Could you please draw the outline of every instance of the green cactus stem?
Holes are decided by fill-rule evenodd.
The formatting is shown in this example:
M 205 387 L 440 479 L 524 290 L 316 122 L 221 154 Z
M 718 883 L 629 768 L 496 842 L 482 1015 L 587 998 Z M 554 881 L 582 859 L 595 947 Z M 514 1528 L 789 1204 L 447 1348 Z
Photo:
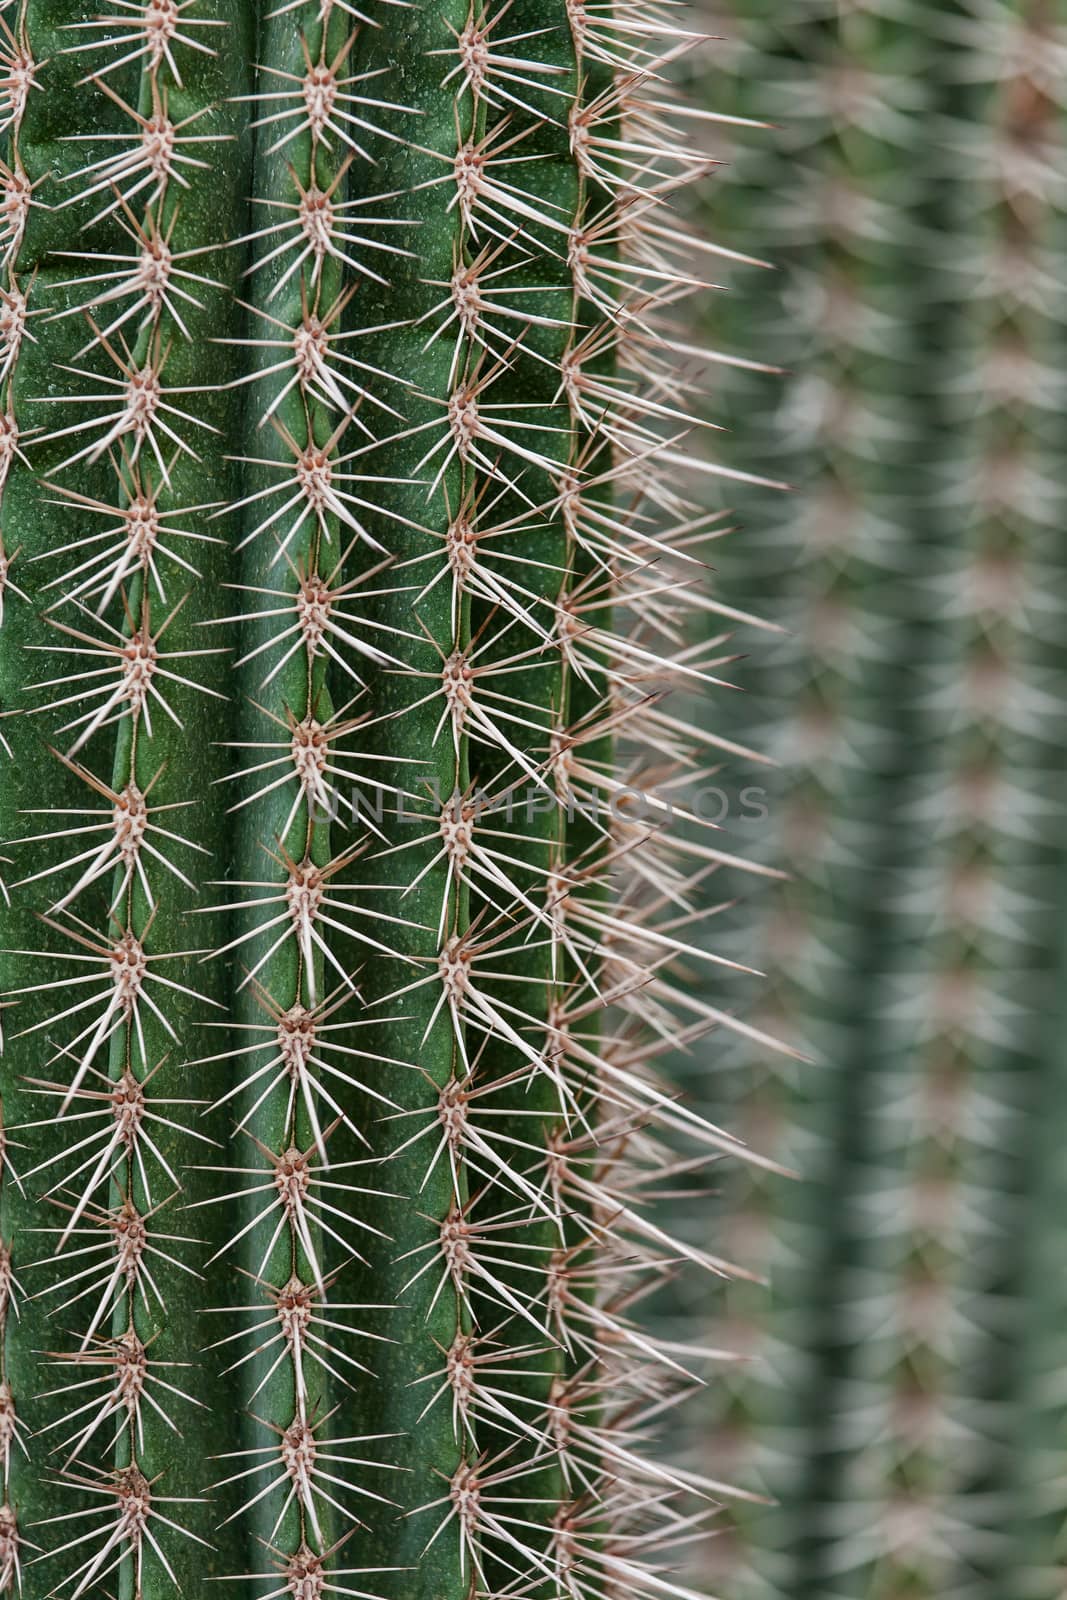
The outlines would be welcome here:
M 730 1024 L 728 1005 L 695 1004 L 673 963 L 702 960 L 725 984 L 737 966 L 690 939 L 712 846 L 668 834 L 672 787 L 692 760 L 685 725 L 660 707 L 667 689 L 711 687 L 717 646 L 679 649 L 711 527 L 690 502 L 686 475 L 721 471 L 692 443 L 673 307 L 694 289 L 699 244 L 669 213 L 672 193 L 704 170 L 668 69 L 698 38 L 645 3 L 351 5 L 347 0 L 123 0 L 108 13 L 31 0 L 4 8 L 0 584 L 3 1116 L 0 1288 L 0 1594 L 157 1600 L 223 1579 L 236 1596 L 353 1594 L 384 1600 L 573 1600 L 684 1595 L 669 1555 L 714 1483 L 658 1465 L 646 1445 L 703 1354 L 645 1331 L 636 1307 L 675 1268 L 678 1251 L 652 1208 L 660 1178 L 740 1147 L 676 1101 L 654 1064 L 678 1043 Z M 718 1275 L 734 1270 L 711 1249 L 678 1248 Z

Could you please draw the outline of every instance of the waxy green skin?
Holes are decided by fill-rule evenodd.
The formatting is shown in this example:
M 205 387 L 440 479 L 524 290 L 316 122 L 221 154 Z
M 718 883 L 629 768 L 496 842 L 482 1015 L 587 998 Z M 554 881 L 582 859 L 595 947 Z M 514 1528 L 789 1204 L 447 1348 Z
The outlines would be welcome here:
M 248 939 L 254 929 L 277 918 L 286 881 L 285 861 L 327 863 L 335 831 L 327 814 L 296 798 L 296 780 L 277 787 L 278 767 L 260 768 L 280 755 L 288 724 L 310 716 L 327 725 L 333 710 L 324 657 L 298 649 L 285 661 L 289 640 L 263 649 L 281 631 L 276 613 L 299 588 L 301 574 L 335 568 L 348 538 L 331 515 L 321 531 L 314 517 L 305 518 L 292 537 L 289 518 L 258 534 L 256 530 L 280 501 L 275 493 L 227 513 L 222 522 L 234 546 L 225 611 L 232 619 L 210 630 L 218 638 L 237 637 L 239 697 L 226 797 L 230 810 L 236 883 L 258 886 L 230 891 L 234 905 L 224 942 L 242 940 L 231 953 L 238 1044 L 261 1043 L 273 1015 L 297 1003 L 311 1006 L 337 984 L 317 948 L 309 964 L 292 936 L 270 954 L 279 928 Z M 314 1149 L 315 1133 L 303 1097 L 263 1093 L 272 1073 L 227 1103 L 238 1131 L 229 1145 L 229 1160 L 244 1173 L 232 1182 L 216 1177 L 217 1188 L 238 1195 L 227 1239 L 241 1234 L 227 1258 L 241 1274 L 219 1306 L 247 1305 L 250 1340 L 222 1345 L 232 1361 L 273 1331 L 268 1286 L 280 1292 L 294 1277 L 314 1291 L 315 1273 L 304 1244 L 285 1228 L 269 1250 L 278 1211 L 261 1220 L 272 1170 L 267 1153 Z M 279 241 L 271 235 L 252 239 L 240 292 L 248 307 L 241 334 L 254 344 L 236 347 L 243 362 L 240 501 L 277 485 L 281 472 L 262 463 L 291 468 L 294 446 L 325 445 L 338 421 L 319 399 L 306 399 L 299 386 L 278 402 L 281 385 L 270 370 L 287 353 L 277 346 L 288 328 L 301 326 L 306 291 L 300 273 L 286 275 L 292 251 L 260 266 Z M 296 119 L 249 127 L 249 119 L 269 118 L 278 101 L 242 105 L 251 164 L 249 232 L 286 221 L 290 215 L 262 202 L 293 204 L 312 182 L 342 203 L 347 194 L 340 152 L 315 149 L 306 129 L 274 150 Z M 281 1360 L 276 1342 L 244 1362 L 238 1377 L 245 1400 L 238 1436 L 226 1441 L 227 1458 L 218 1463 L 218 1479 L 246 1472 L 297 1416 L 297 1393 L 293 1362 Z M 256 93 L 280 93 L 305 72 L 304 45 L 313 60 L 334 58 L 346 41 L 345 17 L 335 14 L 325 26 L 309 22 L 300 33 L 292 18 L 260 11 L 255 60 L 272 70 L 259 72 Z M 315 1535 L 297 1504 L 282 1512 L 283 1490 L 252 1503 L 241 1519 L 263 1551 L 286 1556 Z M 339 1398 L 325 1369 L 304 1364 L 312 1417 L 328 1414 Z M 343 291 L 340 263 L 324 261 L 310 303 L 327 309 Z M 318 1537 L 327 1548 L 342 1530 L 335 1507 L 320 1507 Z M 239 1505 L 255 1498 L 275 1471 L 241 1477 Z M 217 1067 L 220 1096 L 244 1076 L 223 1060 Z M 210 1318 L 215 1338 L 225 1340 L 238 1320 L 221 1311 Z M 320 1262 L 325 1240 L 313 1221 L 309 1232 Z M 249 1070 L 261 1067 L 268 1057 L 261 1052 L 240 1058 Z M 318 1100 L 319 1127 L 329 1128 L 333 1114 Z M 270 1563 L 261 1558 L 249 1570 L 268 1571 Z
M 612 947 L 574 913 L 612 900 L 615 838 L 604 819 L 568 821 L 564 748 L 571 733 L 641 688 L 582 632 L 613 628 L 614 561 L 594 557 L 560 500 L 573 472 L 602 513 L 613 507 L 615 458 L 596 399 L 569 362 L 605 311 L 581 295 L 570 235 L 627 192 L 619 149 L 620 116 L 594 117 L 588 160 L 572 112 L 592 105 L 616 75 L 597 52 L 651 61 L 643 16 L 632 45 L 610 37 L 599 11 L 519 0 L 501 9 L 489 90 L 461 70 L 460 35 L 486 20 L 456 0 L 377 9 L 369 22 L 338 3 L 202 0 L 180 12 L 171 53 L 109 44 L 51 0 L 27 0 L 25 23 L 41 77 L 11 144 L 41 192 L 15 265 L 32 313 L 10 384 L 26 454 L 14 456 L 0 503 L 5 552 L 19 551 L 0 639 L 0 728 L 11 747 L 0 794 L 5 906 L 0 991 L 11 1000 L 0 1093 L 20 1185 L 4 1172 L 0 1227 L 31 1300 L 0 1324 L 3 1376 L 31 1430 L 3 1485 L 22 1532 L 23 1594 L 156 1600 L 223 1578 L 239 1599 L 346 1592 L 393 1600 L 556 1599 L 614 1585 L 633 1552 L 599 1516 L 599 1442 L 584 1435 L 567 1463 L 567 1427 L 597 1428 L 615 1401 L 583 1313 L 600 1313 L 621 1397 L 629 1300 L 617 1324 L 596 1273 L 611 1218 L 610 1163 L 642 1112 L 596 1090 L 599 984 Z M 127 1139 L 89 1196 L 86 1230 L 127 1206 L 146 1227 L 153 1282 L 142 1295 L 115 1269 L 96 1337 L 139 1342 L 170 1388 L 131 1430 L 120 1402 L 67 1459 L 90 1388 L 45 1394 L 83 1375 L 41 1354 L 75 1352 L 112 1271 L 75 1254 L 36 1266 L 52 1247 L 51 1159 L 85 1133 L 25 1080 L 76 1072 L 80 987 L 31 991 L 83 948 L 39 920 L 73 837 L 30 841 L 27 806 L 69 815 L 134 782 L 180 836 L 142 879 L 98 876 L 60 922 L 104 944 L 98 1010 L 108 1003 L 113 943 L 126 934 L 150 971 L 91 1061 L 93 1088 L 138 1080 L 160 1159 Z M 126 511 L 134 437 L 162 510 L 197 534 L 195 545 L 160 534 L 196 567 L 135 564 L 96 614 L 71 594 L 98 527 L 90 500 Z M 76 755 L 97 791 L 55 756 L 77 737 L 58 676 L 80 670 L 100 637 L 130 652 L 143 615 L 159 629 L 166 704 L 104 720 Z M 159 217 L 189 298 L 157 301 L 78 355 L 127 302 L 49 321 L 94 294 L 89 281 Z M 41 438 L 109 412 L 90 396 L 117 364 L 155 372 L 186 452 L 132 430 L 98 459 L 68 460 L 104 430 Z M 118 168 L 128 205 L 116 209 L 110 184 L 67 208 L 65 181 L 156 116 L 176 126 L 176 155 L 140 185 Z M 467 794 L 514 803 L 473 817 L 474 836 L 501 865 L 494 878 L 442 840 L 442 810 Z M 469 323 L 448 316 L 453 281 L 488 251 L 498 295 Z M 350 723 L 322 761 L 331 805 L 303 778 L 289 739 Z M 470 1339 L 494 1364 L 469 1414 L 444 1363 Z M 447 560 L 461 514 L 485 540 L 474 581 Z M 611 736 L 578 746 L 598 777 L 582 781 L 607 810 Z M 443 1136 L 441 1090 L 474 1088 L 463 1136 Z M 467 1471 L 486 1493 L 469 1537 L 452 1494 Z M 294 353 L 313 325 L 343 398 Z M 449 702 L 443 662 L 472 663 L 471 705 Z M 471 990 L 449 987 L 443 952 L 469 956 Z M 476 1241 L 468 1257 L 446 1257 L 445 1241 L 469 1217 Z M 473 147 L 473 210 L 457 186 L 457 150 Z M 313 1048 L 298 1063 L 285 1028 L 308 1015 Z M 595 381 L 616 374 L 611 337 L 583 369 Z M 307 87 L 316 70 L 333 96 L 326 113 Z M 91 1512 L 114 1502 L 126 1520 L 116 1531 Z M 64 1205 L 87 1180 L 72 1153 Z M 577 1044 L 564 1038 L 568 1005 L 578 1005 Z M 604 1153 L 597 1123 L 622 1118 Z M 492 72 L 519 97 L 495 99 Z M 604 1181 L 602 1203 L 578 1185 Z
M 363 1318 L 390 1342 L 377 1345 L 369 1359 L 375 1375 L 358 1397 L 359 1432 L 392 1434 L 383 1451 L 402 1471 L 379 1477 L 372 1487 L 399 1503 L 378 1508 L 344 1548 L 352 1564 L 387 1569 L 366 1583 L 391 1600 L 414 1590 L 465 1600 L 469 1581 L 461 1572 L 457 1546 L 446 1534 L 426 1551 L 433 1524 L 409 1509 L 440 1499 L 462 1457 L 446 1403 L 422 1416 L 462 1311 L 451 1283 L 431 1307 L 439 1283 L 436 1268 L 406 1287 L 426 1258 L 408 1254 L 432 1244 L 453 1196 L 448 1164 L 441 1162 L 423 1187 L 432 1138 L 423 1139 L 407 1156 L 388 1159 L 433 1113 L 437 1092 L 458 1066 L 458 1049 L 446 1011 L 432 1019 L 439 995 L 433 983 L 394 1000 L 392 994 L 424 976 L 436 956 L 446 870 L 431 863 L 438 842 L 383 854 L 436 828 L 437 803 L 465 781 L 447 729 L 434 741 L 442 707 L 435 697 L 418 707 L 433 679 L 370 669 L 365 674 L 373 722 L 360 742 L 404 797 L 386 796 L 386 807 L 402 806 L 401 816 L 384 815 L 366 853 L 341 878 L 372 887 L 367 901 L 398 918 L 388 940 L 401 959 L 384 959 L 354 941 L 342 942 L 343 960 L 357 975 L 366 1015 L 353 1044 L 382 1060 L 360 1063 L 360 1077 L 377 1100 L 364 1095 L 356 1119 L 381 1161 L 367 1180 L 396 1197 L 379 1200 L 374 1219 L 386 1238 L 366 1240 L 365 1264 L 353 1263 L 347 1275 L 352 1300 L 392 1308 Z M 412 255 L 387 259 L 388 286 L 362 282 L 346 314 L 346 328 L 395 323 L 398 305 L 423 316 L 443 295 L 427 281 L 450 278 L 457 224 L 445 214 L 448 186 L 418 187 L 439 178 L 457 145 L 455 98 L 440 86 L 445 58 L 426 59 L 427 49 L 443 49 L 467 18 L 462 6 L 451 4 L 405 15 L 405 26 L 364 31 L 358 42 L 357 71 L 387 70 L 390 95 L 419 113 L 389 119 L 393 131 L 421 147 L 386 144 L 372 173 L 360 173 L 367 194 L 401 192 L 400 201 L 380 203 L 383 215 L 397 209 L 413 223 L 402 241 Z M 450 468 L 437 494 L 427 497 L 433 474 L 412 472 L 427 447 L 423 433 L 382 447 L 351 470 L 416 481 L 387 484 L 366 494 L 388 513 L 360 512 L 372 537 L 397 555 L 396 565 L 377 587 L 400 590 L 365 602 L 367 616 L 408 636 L 381 633 L 383 648 L 421 673 L 432 674 L 452 645 L 449 584 L 441 583 L 419 606 L 416 624 L 411 604 L 438 565 L 402 566 L 439 546 L 419 528 L 443 532 L 459 496 L 459 472 Z M 382 393 L 405 420 L 384 419 L 383 438 L 439 415 L 449 392 L 450 339 L 424 350 L 428 329 L 402 326 L 359 338 L 357 354 L 371 366 L 404 376 L 411 387 Z M 347 1160 L 365 1156 L 368 1150 L 342 1128 L 337 1141 Z M 468 909 L 452 887 L 448 920 L 462 928 Z M 395 768 L 379 759 L 393 754 L 413 763 Z

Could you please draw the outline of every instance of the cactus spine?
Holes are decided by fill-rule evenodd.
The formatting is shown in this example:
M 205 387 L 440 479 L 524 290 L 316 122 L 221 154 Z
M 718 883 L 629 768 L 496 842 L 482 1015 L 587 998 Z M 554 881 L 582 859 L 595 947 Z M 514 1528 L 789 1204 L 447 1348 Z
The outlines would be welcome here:
M 662 1554 L 692 1531 L 686 1495 L 709 1485 L 646 1460 L 641 1444 L 699 1356 L 643 1333 L 632 1308 L 671 1271 L 675 1248 L 650 1211 L 659 1173 L 740 1147 L 673 1101 L 654 1073 L 659 1056 L 729 1018 L 673 979 L 713 848 L 666 835 L 669 786 L 690 760 L 685 728 L 659 707 L 666 688 L 709 684 L 714 650 L 677 649 L 705 530 L 676 481 L 691 461 L 672 307 L 691 287 L 695 242 L 668 217 L 670 195 L 704 166 L 678 127 L 666 69 L 696 38 L 643 3 L 359 8 L 342 0 L 146 0 L 74 19 L 57 0 L 6 6 L 0 686 L 4 879 L 3 1470 L 0 1591 L 151 1600 L 219 1578 L 246 1595 L 356 1593 L 392 1600 L 683 1594 Z M 704 1268 L 730 1270 L 706 1250 L 682 1249 Z

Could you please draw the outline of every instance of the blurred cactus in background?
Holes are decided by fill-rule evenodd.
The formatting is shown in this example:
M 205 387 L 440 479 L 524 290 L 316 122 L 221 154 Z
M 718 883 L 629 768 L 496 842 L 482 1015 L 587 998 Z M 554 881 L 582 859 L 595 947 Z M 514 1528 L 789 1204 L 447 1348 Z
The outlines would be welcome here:
M 1040 1074 L 1037 973 L 1051 941 L 1042 869 L 1058 821 L 1050 807 L 1056 740 L 1063 735 L 1042 633 L 1062 595 L 1063 531 L 1063 376 L 1054 359 L 1067 313 L 1067 286 L 1052 247 L 1066 201 L 1062 110 L 1067 19 L 1032 3 L 959 6 L 925 19 L 936 52 L 931 72 L 937 96 L 928 133 L 937 197 L 924 234 L 922 271 L 933 312 L 927 369 L 940 424 L 926 488 L 932 513 L 930 559 L 912 603 L 927 625 L 931 648 L 919 664 L 921 735 L 904 804 L 888 819 L 917 843 L 889 909 L 899 928 L 874 1021 L 871 1077 L 876 1181 L 850 1208 L 856 1235 L 871 1239 L 848 1302 L 857 1308 L 855 1382 L 841 1401 L 842 1499 L 849 1517 L 836 1534 L 854 1541 L 856 1571 L 827 1569 L 825 1593 L 926 1596 L 1019 1593 L 1014 1569 L 1010 1425 L 1021 1375 L 1017 1354 L 1027 1318 L 1021 1291 L 1023 1165 Z

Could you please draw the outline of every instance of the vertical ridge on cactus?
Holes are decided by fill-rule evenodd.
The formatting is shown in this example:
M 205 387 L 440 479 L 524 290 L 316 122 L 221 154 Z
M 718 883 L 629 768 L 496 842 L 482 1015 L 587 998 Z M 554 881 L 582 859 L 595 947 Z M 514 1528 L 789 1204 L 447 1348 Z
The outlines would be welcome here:
M 4 984 L 15 1004 L 3 1101 L 10 1137 L 26 1150 L 21 1189 L 5 1181 L 4 1222 L 27 1298 L 19 1325 L 5 1329 L 4 1370 L 26 1427 L 26 1453 L 5 1469 L 24 1592 L 83 1594 L 181 1584 L 242 1560 L 237 1539 L 209 1541 L 202 1417 L 233 1406 L 228 1381 L 199 1361 L 201 1280 L 196 1253 L 212 1233 L 188 1228 L 183 1202 L 196 1196 L 194 1167 L 212 1148 L 181 1056 L 204 1011 L 224 1012 L 221 983 L 198 970 L 188 908 L 203 865 L 226 838 L 219 814 L 194 802 L 221 762 L 208 734 L 226 716 L 222 654 L 200 631 L 226 567 L 225 545 L 205 528 L 204 506 L 226 485 L 227 467 L 199 453 L 234 425 L 225 354 L 211 390 L 197 394 L 202 345 L 229 316 L 238 265 L 221 248 L 248 185 L 238 153 L 220 169 L 218 152 L 236 139 L 237 117 L 227 98 L 245 87 L 252 41 L 240 7 L 217 8 L 235 48 L 190 51 L 184 26 L 157 53 L 147 32 L 139 57 L 115 60 L 113 31 L 74 42 L 61 6 L 21 8 L 17 33 L 40 65 L 13 135 L 12 171 L 29 171 L 33 199 L 9 263 L 31 287 L 23 348 L 12 366 L 8 402 L 21 436 L 1 505 L 5 528 L 19 528 L 28 578 L 5 617 L 2 652 L 12 755 L 3 822 L 17 861 Z
M 988 12 L 961 5 L 940 48 L 945 87 L 939 179 L 944 193 L 960 197 L 958 226 L 968 245 L 953 264 L 939 247 L 931 251 L 935 299 L 955 320 L 942 389 L 944 410 L 965 450 L 946 453 L 938 475 L 946 537 L 937 552 L 930 599 L 943 610 L 950 653 L 931 661 L 923 696 L 938 755 L 904 815 L 932 834 L 901 900 L 914 928 L 920 902 L 936 908 L 922 971 L 917 973 L 908 938 L 893 978 L 880 1080 L 895 1114 L 883 1124 L 882 1160 L 893 1205 L 881 1204 L 883 1249 L 898 1278 L 887 1342 L 873 1370 L 887 1391 L 881 1411 L 890 1506 L 901 1506 L 913 1531 L 878 1556 L 878 1577 L 933 1595 L 951 1583 L 993 1596 L 1007 1583 L 1028 1588 L 1044 1561 L 1048 1593 L 1056 1588 L 1055 1557 L 1032 1532 L 1033 1553 L 1020 1566 L 1011 1523 L 1012 1492 L 1019 1486 L 1010 1419 L 1026 1369 L 1020 1354 L 1032 1319 L 1011 1220 L 1021 1214 L 1042 1071 L 1038 987 L 1053 939 L 1042 878 L 1060 838 L 1041 823 L 1060 742 L 1049 678 L 1048 591 L 1063 590 L 1058 510 L 1022 487 L 1048 472 L 1048 421 L 1059 410 L 1046 357 L 1066 323 L 1063 293 L 1044 292 L 1064 215 L 1058 178 L 1063 122 L 1045 62 L 1064 58 L 1063 22 L 1042 5 L 1009 4 Z M 900 1218 L 901 1177 L 912 1195 Z
M 151 1600 L 221 1579 L 240 1595 L 360 1593 L 381 1600 L 582 1600 L 687 1594 L 671 1565 L 724 1485 L 654 1463 L 642 1446 L 709 1353 L 655 1338 L 635 1308 L 684 1258 L 720 1275 L 736 1270 L 710 1250 L 676 1245 L 655 1219 L 657 1182 L 744 1148 L 677 1102 L 656 1066 L 677 1044 L 744 1023 L 691 992 L 675 961 L 738 969 L 693 936 L 708 872 L 746 864 L 702 841 L 667 835 L 675 787 L 697 763 L 685 724 L 660 706 L 671 686 L 712 687 L 723 643 L 682 645 L 687 609 L 735 614 L 700 595 L 701 547 L 716 525 L 687 500 L 682 474 L 726 472 L 689 445 L 692 346 L 671 319 L 703 247 L 670 217 L 671 196 L 707 164 L 687 143 L 668 69 L 699 37 L 646 3 L 374 6 L 373 15 L 335 1 L 139 0 L 73 19 L 59 0 L 5 6 L 3 403 L 0 583 L 3 1109 L 0 1593 Z
M 884 966 L 881 1039 L 869 1062 L 876 1108 L 852 1300 L 859 1327 L 878 1328 L 853 1361 L 851 1386 L 840 1388 L 837 1492 L 855 1527 L 879 1525 L 882 1536 L 853 1544 L 851 1569 L 831 1592 L 866 1584 L 935 1595 L 952 1586 L 997 1594 L 1014 1559 L 995 1530 L 1014 1474 L 998 1408 L 1014 1390 L 1017 1340 L 1026 1320 L 1015 1262 L 998 1235 L 1018 1200 L 1026 1114 L 1033 1097 L 1033 1032 L 1017 1011 L 1017 984 L 1040 963 L 1040 897 L 1027 892 L 1043 846 L 1023 818 L 1037 813 L 1053 744 L 1040 712 L 1044 672 L 1025 615 L 1038 610 L 1051 520 L 1038 501 L 1004 494 L 1001 472 L 1021 473 L 1044 453 L 1041 384 L 1017 382 L 1042 343 L 1041 238 L 1054 222 L 1051 152 L 1058 119 L 1041 86 L 1040 57 L 1057 39 L 1040 7 L 999 7 L 993 36 L 962 6 L 943 36 L 935 29 L 933 144 L 941 151 L 929 213 L 930 305 L 940 329 L 929 384 L 942 424 L 926 493 L 932 532 L 918 610 L 930 645 L 920 667 L 922 741 L 897 818 L 918 837 L 889 909 L 898 930 Z M 972 244 L 950 259 L 939 236 L 947 217 Z M 977 124 L 987 129 L 999 159 L 974 166 Z M 982 172 L 966 202 L 960 170 Z
M 737 1172 L 722 1208 L 727 1247 L 771 1280 L 771 1295 L 741 1283 L 729 1290 L 712 1337 L 743 1357 L 709 1397 L 715 1424 L 691 1449 L 779 1505 L 738 1506 L 710 1558 L 714 1586 L 746 1595 L 821 1593 L 829 1577 L 812 1569 L 836 1539 L 838 1441 L 830 1412 L 852 1355 L 849 1295 L 856 1241 L 850 1236 L 852 1198 L 862 1184 L 874 1097 L 865 1063 L 865 1032 L 880 989 L 883 946 L 894 934 L 882 905 L 906 841 L 881 811 L 905 770 L 915 721 L 907 683 L 926 644 L 902 628 L 901 574 L 921 565 L 928 524 L 910 497 L 910 470 L 926 449 L 916 375 L 915 293 L 904 270 L 911 229 L 927 189 L 921 149 L 925 37 L 874 5 L 840 15 L 817 3 L 789 13 L 746 0 L 712 25 L 734 37 L 735 112 L 776 125 L 755 136 L 744 127 L 719 206 L 757 260 L 709 312 L 716 336 L 781 360 L 785 375 L 727 367 L 720 380 L 720 403 L 765 420 L 747 431 L 734 458 L 750 469 L 768 459 L 798 487 L 788 503 L 739 490 L 735 503 L 746 537 L 742 561 L 723 545 L 724 583 L 758 595 L 763 613 L 789 630 L 781 644 L 734 671 L 752 697 L 782 771 L 764 776 L 772 798 L 760 854 L 791 872 L 763 903 L 745 902 L 729 951 L 740 955 L 755 947 L 774 978 L 758 999 L 755 1022 L 795 1044 L 807 1058 L 802 1065 L 739 1045 L 702 1101 L 708 1110 L 806 1181 L 787 1193 L 773 1164 Z M 781 268 L 777 279 L 760 268 L 765 256 Z

